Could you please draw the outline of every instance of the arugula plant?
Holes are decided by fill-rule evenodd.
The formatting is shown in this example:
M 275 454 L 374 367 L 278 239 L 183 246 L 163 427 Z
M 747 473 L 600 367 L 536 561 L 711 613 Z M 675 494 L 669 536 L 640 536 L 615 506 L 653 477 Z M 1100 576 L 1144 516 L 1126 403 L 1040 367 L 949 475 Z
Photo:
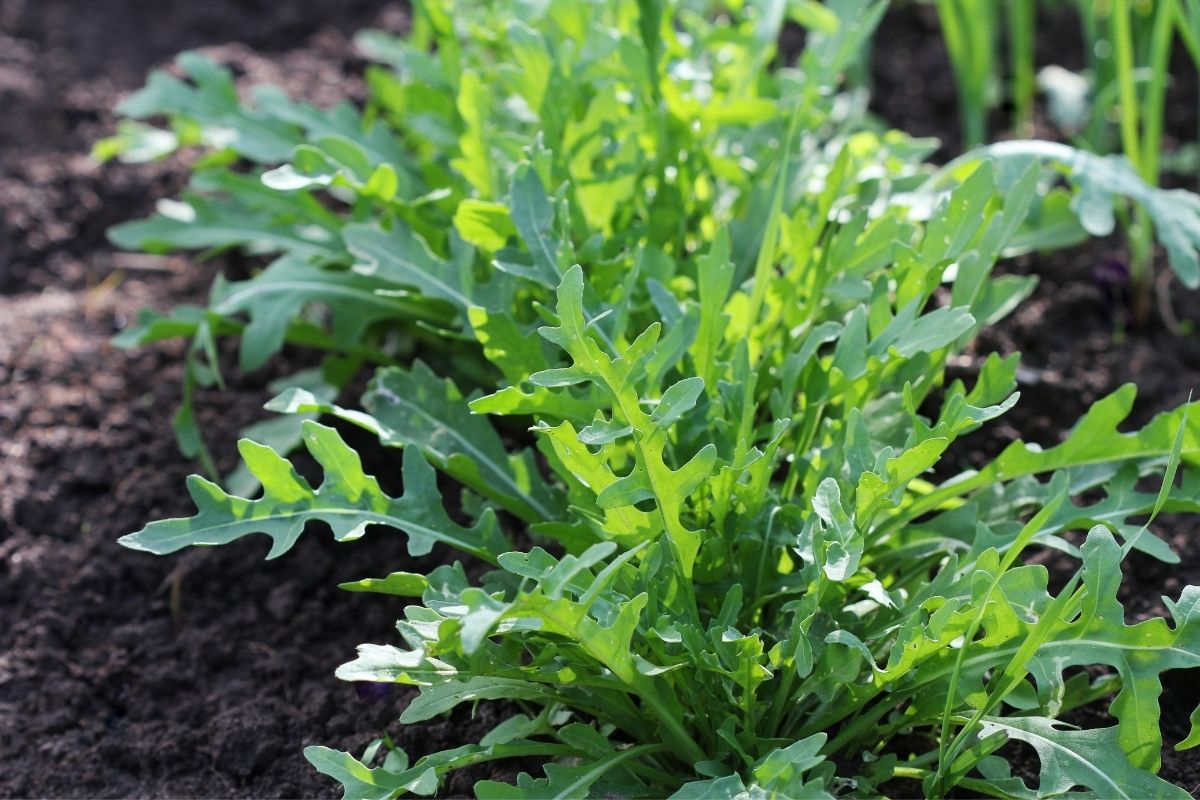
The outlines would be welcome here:
M 703 7 L 678 9 L 675 32 L 642 25 L 635 5 L 557 4 L 536 10 L 521 3 L 420 3 L 407 41 L 370 31 L 357 38 L 361 50 L 382 64 L 367 71 L 370 93 L 364 113 L 344 104 L 324 110 L 291 100 L 274 87 L 257 87 L 243 103 L 228 71 L 196 53 L 183 53 L 176 62 L 183 78 L 159 71 L 117 110 L 128 118 L 116 135 L 96 145 L 96 156 L 136 161 L 160 157 L 181 147 L 201 150 L 193 180 L 181 201 L 162 202 L 155 217 L 113 227 L 109 236 L 119 247 L 157 252 L 182 248 L 214 253 L 233 247 L 275 260 L 247 280 L 215 282 L 207 308 L 181 307 L 166 314 L 149 311 L 116 341 L 125 347 L 185 336 L 193 341 L 176 431 L 185 454 L 202 457 L 215 478 L 191 409 L 194 388 L 221 384 L 217 340 L 239 337 L 241 369 L 259 369 L 286 343 L 328 351 L 322 372 L 297 381 L 332 394 L 363 366 L 403 363 L 417 346 L 432 357 L 458 348 L 447 332 L 470 330 L 466 309 L 475 304 L 501 307 L 532 280 L 545 286 L 558 272 L 545 248 L 519 252 L 505 246 L 510 236 L 550 236 L 548 216 L 511 215 L 504 202 L 512 190 L 545 194 L 566 183 L 574 222 L 594 232 L 578 246 L 606 259 L 633 240 L 669 253 L 685 251 L 726 223 L 750 230 L 735 238 L 740 271 L 753 256 L 759 231 L 747 221 L 770 203 L 767 189 L 791 121 L 797 120 L 794 147 L 818 161 L 826 141 L 864 127 L 865 96 L 837 94 L 843 72 L 860 53 L 884 9 L 884 3 L 846 0 L 829 9 L 814 3 L 745 8 L 733 18 Z M 892 134 L 873 145 L 890 177 L 910 176 L 929 145 Z M 813 35 L 796 68 L 769 70 L 780 30 L 789 17 L 813 28 Z M 479 358 L 455 358 L 456 378 L 486 386 L 492 377 Z M 273 445 L 298 445 L 299 427 L 278 427 Z M 511 184 L 515 166 L 527 161 L 535 177 Z
M 1188 405 L 1135 432 L 1119 431 L 1135 400 L 1131 385 L 1096 404 L 1058 447 L 1013 443 L 992 461 L 955 475 L 950 446 L 1015 405 L 1017 357 L 982 359 L 973 383 L 944 380 L 947 360 L 1030 293 L 1032 279 L 992 274 L 998 258 L 1043 236 L 1040 153 L 1019 162 L 990 153 L 931 177 L 915 167 L 928 145 L 860 128 L 853 99 L 832 92 L 883 8 L 856 0 L 791 10 L 814 28 L 798 69 L 769 69 L 784 9 L 736 9 L 721 17 L 665 3 L 547 4 L 537 12 L 524 4 L 469 7 L 461 16 L 424 2 L 409 40 L 365 39 L 400 71 L 376 71 L 366 120 L 347 108 L 322 113 L 263 91 L 251 107 L 238 104 L 222 71 L 191 56 L 183 60 L 196 85 L 161 76 L 132 101 L 132 113 L 169 114 L 172 132 L 129 126 L 109 148 L 157 152 L 190 141 L 216 145 L 185 211 L 118 229 L 114 238 L 149 247 L 240 247 L 282 254 L 255 278 L 215 286 L 212 306 L 148 318 L 136 338 L 194 335 L 197 375 L 213 377 L 215 337 L 240 334 L 243 363 L 261 363 L 285 341 L 328 347 L 340 363 L 380 363 L 359 407 L 340 406 L 323 375 L 286 388 L 270 405 L 324 471 L 315 488 L 281 454 L 290 444 L 239 443 L 247 477 L 263 487 L 253 499 L 193 475 L 194 517 L 153 522 L 121 543 L 156 554 L 265 534 L 278 558 L 316 521 L 347 542 L 381 526 L 406 536 L 410 554 L 458 552 L 427 575 L 400 570 L 343 587 L 413 598 L 393 643 L 363 646 L 339 677 L 419 687 L 400 721 L 419 724 L 463 704 L 504 700 L 513 714 L 479 741 L 417 758 L 377 742 L 363 756 L 309 747 L 308 760 L 360 799 L 434 794 L 449 771 L 491 760 L 539 757 L 545 774 L 476 784 L 478 797 L 821 797 L 966 790 L 1002 797 L 1051 797 L 1079 787 L 1101 797 L 1187 797 L 1159 777 L 1161 673 L 1200 665 L 1200 587 L 1168 602 L 1170 617 L 1128 624 L 1117 596 L 1123 559 L 1132 549 L 1170 563 L 1178 558 L 1144 521 L 1160 512 L 1194 512 L 1200 503 L 1200 417 Z M 401 448 L 402 494 L 391 497 L 322 415 L 372 431 L 384 447 Z M 1029 556 L 1049 549 L 1079 565 L 1060 589 Z M 1009 741 L 1032 745 L 1042 765 L 1036 777 L 1011 774 Z M 1082 706 L 1108 708 L 1113 725 L 1082 730 L 1069 724 Z M 1079 186 L 1069 213 L 1093 211 L 1115 192 Z M 450 514 L 438 489 L 438 472 L 462 488 Z M 233 170 L 234 158 L 281 167 L 249 175 Z M 1200 744 L 1200 711 L 1192 734 L 1178 748 Z

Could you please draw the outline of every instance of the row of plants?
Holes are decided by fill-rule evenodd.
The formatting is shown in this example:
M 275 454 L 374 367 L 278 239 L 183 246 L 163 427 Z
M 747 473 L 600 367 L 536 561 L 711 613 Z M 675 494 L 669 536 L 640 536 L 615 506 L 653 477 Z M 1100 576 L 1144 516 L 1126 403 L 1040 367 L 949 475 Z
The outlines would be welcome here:
M 208 304 L 148 313 L 119 339 L 130 347 L 181 336 L 191 342 L 176 435 L 209 475 L 188 480 L 196 515 L 151 523 L 121 543 L 158 554 L 265 534 L 278 558 L 316 521 L 342 541 L 401 532 L 411 555 L 447 554 L 435 570 L 372 575 L 342 588 L 412 598 L 393 642 L 363 645 L 338 677 L 419 687 L 399 721 L 418 725 L 462 705 L 497 700 L 510 715 L 479 741 L 412 758 L 384 736 L 358 755 L 312 746 L 306 757 L 355 799 L 435 794 L 450 771 L 498 759 L 541 759 L 544 774 L 475 784 L 478 797 L 822 797 L 967 791 L 1000 797 L 1049 797 L 1080 788 L 1102 797 L 1188 797 L 1159 776 L 1161 673 L 1200 665 L 1200 586 L 1167 600 L 1169 616 L 1128 624 L 1119 597 L 1122 560 L 1133 550 L 1172 564 L 1179 558 L 1149 527 L 1157 513 L 1200 511 L 1200 413 L 1188 405 L 1125 433 L 1136 390 L 1128 385 L 1095 404 L 1056 448 L 1014 442 L 988 464 L 964 472 L 952 446 L 1017 404 L 1017 357 L 987 356 L 970 385 L 945 379 L 946 362 L 1030 295 L 1034 278 L 993 273 L 1000 259 L 1112 232 L 1119 214 L 1138 208 L 1185 283 L 1200 278 L 1200 197 L 1153 187 L 1128 161 L 1049 142 L 1011 142 L 974 151 L 938 169 L 925 163 L 936 144 L 884 128 L 866 113 L 866 93 L 845 78 L 860 71 L 887 2 L 702 3 L 647 0 L 606 3 L 422 0 L 405 38 L 367 31 L 357 41 L 369 59 L 366 104 L 317 109 L 264 86 L 242 99 L 228 71 L 194 52 L 180 56 L 176 75 L 159 71 L 119 109 L 130 119 L 96 153 L 135 162 L 187 149 L 197 170 L 183 198 L 111 231 L 117 245 L 151 251 L 241 249 L 266 265 L 245 280 L 216 279 Z M 219 476 L 195 423 L 194 390 L 221 384 L 220 339 L 237 339 L 240 370 L 264 367 L 288 344 L 321 353 L 320 366 L 279 381 L 270 417 L 246 432 L 237 473 Z M 388 495 L 338 431 L 364 427 L 398 455 L 403 493 Z M 806 47 L 789 65 L 775 44 L 789 21 L 807 29 Z M 1041 762 L 1037 775 L 1011 771 L 1012 740 L 1033 746 Z M 1086 705 L 1108 711 L 1112 725 L 1081 729 L 1064 721 Z M 301 476 L 286 455 L 302 447 L 323 470 L 318 487 Z M 1050 549 L 1075 565 L 1060 581 L 1029 557 Z M 357 402 L 342 391 L 366 371 L 371 381 Z M 1191 734 L 1175 748 L 1200 744 L 1200 709 Z

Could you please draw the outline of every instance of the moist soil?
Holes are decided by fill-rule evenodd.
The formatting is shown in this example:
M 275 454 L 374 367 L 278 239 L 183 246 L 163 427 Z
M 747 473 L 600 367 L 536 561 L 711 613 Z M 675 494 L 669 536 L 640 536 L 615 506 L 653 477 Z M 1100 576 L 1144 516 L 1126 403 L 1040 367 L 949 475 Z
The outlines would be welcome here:
M 0 324 L 0 797 L 337 797 L 337 787 L 311 770 L 300 752 L 317 742 L 357 753 L 385 730 L 412 756 L 472 741 L 499 720 L 493 705 L 419 727 L 394 724 L 408 692 L 360 692 L 332 676 L 360 642 L 388 640 L 403 604 L 387 597 L 341 593 L 337 582 L 384 573 L 408 560 L 400 538 L 378 530 L 353 545 L 338 545 L 314 530 L 283 558 L 266 563 L 264 538 L 162 558 L 125 551 L 114 540 L 154 519 L 192 513 L 182 482 L 193 469 L 178 453 L 169 422 L 180 393 L 182 347 L 173 342 L 124 353 L 107 343 L 142 308 L 201 302 L 215 273 L 245 269 L 236 259 L 152 258 L 116 252 L 103 237 L 108 225 L 147 214 L 157 199 L 175 195 L 186 181 L 187 163 L 178 157 L 151 165 L 97 165 L 85 156 L 92 142 L 113 131 L 112 105 L 181 49 L 200 48 L 234 69 L 243 85 L 270 81 L 321 105 L 362 95 L 361 66 L 347 37 L 362 26 L 403 27 L 406 10 L 381 0 L 263 2 L 259 0 L 105 0 L 0 0 Z M 1130 380 L 1141 388 L 1130 426 L 1183 401 L 1200 382 L 1200 337 L 1174 335 L 1160 323 L 1120 333 L 1124 301 L 1110 277 L 1124 250 L 1116 239 L 1052 257 L 1025 257 L 1004 268 L 1042 278 L 1035 295 L 952 367 L 967 379 L 989 351 L 1024 352 L 1020 404 L 997 425 L 962 442 L 956 457 L 975 465 L 1016 437 L 1054 445 L 1092 401 Z M 945 140 L 944 156 L 960 147 L 950 75 L 929 9 L 901 4 L 887 17 L 875 59 L 876 111 L 890 123 Z M 228 390 L 198 395 L 199 422 L 221 470 L 232 468 L 239 428 L 261 417 L 271 379 L 312 363 L 298 351 L 256 374 L 227 370 Z M 1177 568 L 1137 559 L 1127 564 L 1126 602 L 1136 615 L 1162 611 L 1160 596 L 1200 581 L 1200 547 L 1188 535 L 1188 520 L 1168 520 L 1158 531 L 1174 543 L 1184 562 Z M 1167 744 L 1184 737 L 1200 684 L 1168 679 L 1163 705 Z M 1200 784 L 1200 759 L 1167 751 L 1162 775 L 1195 794 Z M 1173 315 L 1186 324 L 1200 322 L 1197 295 L 1174 290 Z M 1078 58 L 1077 37 L 1065 26 L 1044 61 Z M 1195 131 L 1195 100 L 1174 106 L 1168 131 Z M 466 796 L 484 768 L 447 785 L 444 796 Z M 1194 73 L 1177 87 L 1181 97 L 1197 97 Z M 384 484 L 396 482 L 394 461 L 376 467 Z

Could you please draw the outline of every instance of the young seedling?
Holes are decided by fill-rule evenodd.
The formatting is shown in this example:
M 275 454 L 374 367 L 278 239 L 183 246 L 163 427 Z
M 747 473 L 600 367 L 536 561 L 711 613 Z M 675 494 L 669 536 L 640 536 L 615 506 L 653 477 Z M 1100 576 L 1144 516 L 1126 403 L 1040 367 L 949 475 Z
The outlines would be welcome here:
M 1082 24 L 1091 80 L 1091 106 L 1083 135 L 1076 139 L 1076 144 L 1100 154 L 1119 151 L 1145 183 L 1156 187 L 1161 177 L 1165 103 L 1172 49 L 1177 36 L 1194 58 L 1200 54 L 1196 36 L 1194 0 L 1165 0 L 1150 5 L 1118 0 L 1107 4 L 1077 3 Z M 1154 224 L 1143 205 L 1119 210 L 1130 252 L 1131 318 L 1135 326 L 1145 325 L 1151 315 L 1156 281 L 1154 270 Z M 1160 294 L 1161 311 L 1166 320 L 1172 320 L 1169 297 Z
M 1199 8 L 1194 0 L 1167 0 L 1151 4 L 1138 4 L 1125 0 L 1102 4 L 1083 2 L 1076 4 L 1082 23 L 1092 82 L 1090 111 L 1072 76 L 1059 70 L 1046 76 L 1057 112 L 1067 116 L 1059 120 L 1067 133 L 1080 129 L 1076 144 L 1102 154 L 1118 148 L 1144 182 L 1157 187 L 1161 176 L 1163 125 L 1170 58 L 1176 34 L 1194 58 L 1200 57 Z M 958 86 L 966 148 L 982 145 L 987 135 L 987 112 L 997 103 L 1000 69 L 997 56 L 998 4 L 938 0 L 937 10 Z M 1034 83 L 1033 37 L 1036 26 L 1036 9 L 1033 0 L 1021 0 L 1003 5 L 1007 21 L 1014 131 L 1027 130 L 1032 118 Z M 1138 205 L 1118 210 L 1130 249 L 1131 320 L 1135 326 L 1146 324 L 1153 306 L 1155 279 L 1153 267 L 1155 232 L 1146 208 Z M 1164 319 L 1173 320 L 1168 296 L 1159 297 Z M 1117 140 L 1111 141 L 1110 118 L 1117 121 Z
M 1119 90 L 1120 135 L 1123 153 L 1144 180 L 1151 185 L 1158 185 L 1168 67 L 1175 22 L 1175 0 L 1166 0 L 1155 5 L 1146 60 L 1150 79 L 1140 96 L 1134 82 L 1135 48 L 1133 29 L 1133 13 L 1129 0 L 1113 0 L 1110 18 L 1110 31 Z M 1133 291 L 1132 313 L 1135 325 L 1145 325 L 1152 307 L 1153 287 L 1154 233 L 1145 209 L 1137 205 L 1126 227 L 1130 250 L 1130 272 Z

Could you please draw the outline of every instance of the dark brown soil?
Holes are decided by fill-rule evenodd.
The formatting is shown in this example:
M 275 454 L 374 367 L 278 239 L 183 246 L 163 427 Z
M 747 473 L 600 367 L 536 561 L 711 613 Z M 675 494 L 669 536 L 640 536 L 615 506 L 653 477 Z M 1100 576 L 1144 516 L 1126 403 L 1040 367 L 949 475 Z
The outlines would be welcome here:
M 92 141 L 112 131 L 112 104 L 182 48 L 205 47 L 251 82 L 272 81 L 321 104 L 361 92 L 359 64 L 345 36 L 364 25 L 400 26 L 405 12 L 385 1 L 111 0 L 0 0 L 0 345 L 0 766 L 0 797 L 267 797 L 336 796 L 336 790 L 300 757 L 305 744 L 320 743 L 358 752 L 385 728 L 412 755 L 473 740 L 494 721 L 489 708 L 417 729 L 391 725 L 406 696 L 401 690 L 370 701 L 332 675 L 359 642 L 385 640 L 402 607 L 386 598 L 341 593 L 336 582 L 381 573 L 407 560 L 399 538 L 379 531 L 351 547 L 313 531 L 287 557 L 265 564 L 262 540 L 161 559 L 122 550 L 114 539 L 151 519 L 191 513 L 182 480 L 193 468 L 180 460 L 170 428 L 181 376 L 179 346 L 165 345 L 124 354 L 106 343 L 141 307 L 201 301 L 220 263 L 200 264 L 189 258 L 149 259 L 114 252 L 102 235 L 108 225 L 145 214 L 157 198 L 177 193 L 187 174 L 181 159 L 145 166 L 98 166 L 85 158 Z M 1140 385 L 1138 420 L 1181 401 L 1200 383 L 1200 341 L 1152 327 L 1113 342 L 1115 307 L 1096 280 L 1097 268 L 1121 250 L 1115 240 L 1054 259 L 1025 258 L 1010 268 L 1043 276 L 1037 295 L 975 350 L 1025 351 L 1021 404 L 988 437 L 968 442 L 962 459 L 976 460 L 1018 434 L 1050 445 L 1096 397 L 1131 379 Z M 889 17 L 875 71 L 884 116 L 918 134 L 943 134 L 952 153 L 958 139 L 952 84 L 926 10 L 904 5 Z M 232 465 L 238 428 L 260 417 L 270 379 L 306 362 L 295 353 L 272 374 L 229 375 L 229 391 L 199 397 L 202 427 L 222 469 Z M 1180 570 L 1134 561 L 1129 574 L 1130 605 L 1148 611 L 1183 583 L 1200 581 L 1200 552 L 1184 522 L 1166 528 L 1185 558 Z M 1168 742 L 1181 738 L 1198 699 L 1196 682 L 1171 681 L 1165 704 Z M 1198 759 L 1168 755 L 1164 775 L 1193 791 L 1200 783 Z M 1196 296 L 1176 291 L 1178 318 L 1200 323 Z M 167 586 L 182 575 L 179 614 L 173 616 Z M 447 795 L 466 795 L 477 773 L 448 786 Z
M 386 571 L 408 559 L 399 538 L 373 534 L 354 546 L 336 546 L 327 535 L 308 535 L 287 558 L 265 564 L 263 540 L 163 560 L 123 550 L 114 539 L 154 518 L 192 513 L 182 481 L 194 467 L 181 461 L 169 426 L 181 380 L 180 347 L 168 345 L 127 353 L 112 349 L 107 339 L 142 308 L 202 301 L 220 263 L 200 264 L 187 258 L 149 259 L 114 252 L 103 236 L 108 225 L 148 213 L 157 198 L 177 193 L 187 176 L 181 159 L 148 166 L 96 165 L 86 155 L 94 140 L 113 131 L 112 105 L 181 49 L 201 46 L 252 82 L 274 82 L 324 104 L 361 92 L 361 67 L 346 36 L 367 24 L 399 26 L 404 10 L 381 0 L 260 2 L 0 0 L 0 285 L 0 757 L 1 797 L 334 797 L 337 789 L 302 760 L 302 747 L 316 742 L 358 752 L 393 722 L 406 697 L 400 690 L 370 701 L 332 675 L 362 641 L 386 639 L 403 607 L 384 598 L 342 593 L 336 583 Z M 230 370 L 230 391 L 202 396 L 202 426 L 223 470 L 232 467 L 238 429 L 261 416 L 272 373 L 241 376 Z M 482 708 L 478 720 L 457 717 L 422 730 L 393 729 L 394 738 L 413 755 L 471 740 L 496 721 Z M 183 575 L 180 613 L 173 619 L 166 587 L 172 575 Z M 448 787 L 450 793 L 467 794 L 470 778 Z

